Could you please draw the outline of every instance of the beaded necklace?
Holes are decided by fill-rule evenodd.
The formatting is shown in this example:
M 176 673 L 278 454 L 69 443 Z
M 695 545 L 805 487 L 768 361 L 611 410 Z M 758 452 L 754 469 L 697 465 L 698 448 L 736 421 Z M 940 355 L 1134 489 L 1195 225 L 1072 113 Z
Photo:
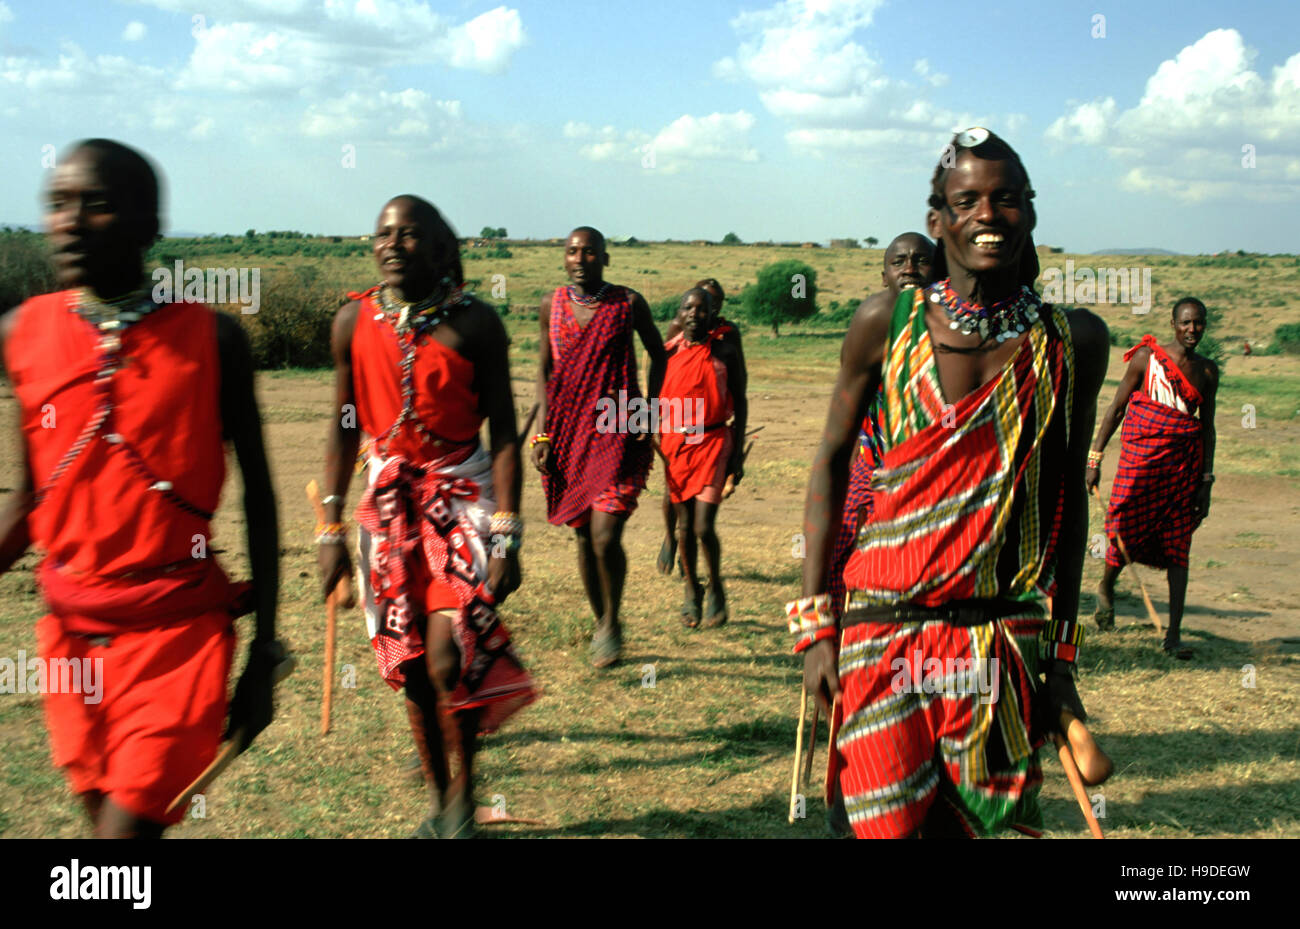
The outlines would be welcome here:
M 603 282 L 600 288 L 595 294 L 583 296 L 577 294 L 576 289 L 571 285 L 566 285 L 566 293 L 569 300 L 579 305 L 590 308 L 598 307 L 607 293 L 611 286 L 608 282 Z
M 986 341 L 991 338 L 1001 342 L 1016 338 L 1038 321 L 1042 302 L 1031 288 L 1022 285 L 1021 290 L 1010 298 L 987 306 L 969 303 L 952 290 L 950 278 L 935 284 L 928 299 L 942 305 L 950 320 L 950 329 L 957 330 L 966 335 L 977 333 Z
M 402 410 L 387 431 L 375 440 L 374 445 L 382 456 L 387 457 L 387 443 L 405 423 L 410 422 L 415 433 L 423 439 L 436 445 L 447 442 L 426 428 L 416 415 L 414 409 L 415 393 L 413 372 L 418 336 L 435 328 L 445 320 L 456 307 L 468 305 L 472 298 L 463 285 L 454 287 L 441 299 L 433 295 L 415 303 L 408 303 L 393 299 L 389 293 L 387 285 L 379 285 L 379 297 L 384 313 L 397 335 L 403 358 L 399 363 L 402 403 Z M 442 284 L 450 285 L 450 279 L 444 278 Z

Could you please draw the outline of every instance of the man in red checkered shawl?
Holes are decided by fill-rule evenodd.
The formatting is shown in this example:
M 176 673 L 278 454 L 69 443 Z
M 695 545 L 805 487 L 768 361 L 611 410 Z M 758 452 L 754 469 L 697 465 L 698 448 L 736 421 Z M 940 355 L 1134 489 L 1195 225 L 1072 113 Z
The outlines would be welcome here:
M 1131 560 L 1168 571 L 1170 621 L 1164 643 L 1166 654 L 1188 660 L 1192 651 L 1180 642 L 1180 628 L 1185 602 L 1191 534 L 1209 512 L 1215 443 L 1214 414 L 1219 375 L 1217 364 L 1194 351 L 1205 333 L 1207 311 L 1201 300 L 1191 297 L 1178 301 L 1173 308 L 1172 341 L 1163 346 L 1148 334 L 1124 356 L 1129 365 L 1113 402 L 1103 418 L 1090 454 L 1086 480 L 1090 491 L 1099 484 L 1102 452 L 1122 418 L 1122 452 L 1112 488 L 1105 529 L 1109 544 L 1094 617 L 1102 630 L 1114 627 L 1113 595 L 1115 582 L 1125 562 L 1115 541 L 1122 540 Z
M 578 545 L 578 569 L 597 622 L 591 648 L 593 664 L 600 669 L 615 664 L 621 655 L 622 637 L 619 612 L 628 563 L 620 541 L 624 524 L 633 511 L 651 465 L 650 416 L 638 386 L 632 333 L 636 332 L 650 357 L 649 396 L 658 397 L 667 365 L 663 343 L 644 298 L 633 290 L 607 283 L 602 275 L 610 260 L 602 233 L 591 227 L 578 227 L 566 239 L 564 261 L 571 284 L 560 288 L 540 306 L 539 420 L 543 429 L 531 439 L 532 461 L 542 475 L 550 523 L 575 528 Z

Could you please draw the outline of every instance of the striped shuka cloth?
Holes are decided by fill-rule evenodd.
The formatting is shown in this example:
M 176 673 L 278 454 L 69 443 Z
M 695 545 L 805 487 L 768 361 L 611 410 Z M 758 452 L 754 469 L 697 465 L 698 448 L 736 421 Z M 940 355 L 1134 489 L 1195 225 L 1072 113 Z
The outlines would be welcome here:
M 1127 362 L 1141 346 L 1152 350 L 1143 387 L 1132 394 L 1125 410 L 1121 436 L 1121 454 L 1111 491 L 1105 526 L 1108 543 L 1106 563 L 1117 568 L 1125 563 L 1115 538 L 1122 539 L 1132 561 L 1162 569 L 1187 566 L 1192 534 L 1199 524 L 1194 501 L 1201 484 L 1204 453 L 1202 422 L 1190 413 L 1201 405 L 1200 395 L 1152 336 L 1148 335 L 1124 356 Z
M 872 478 L 872 510 L 844 572 L 848 609 L 910 602 L 927 607 L 975 598 L 1023 600 L 1024 612 L 967 628 L 939 622 L 859 623 L 845 628 L 839 657 L 844 719 L 837 742 L 840 783 L 851 825 L 859 837 L 904 836 L 920 828 L 986 835 L 1006 826 L 1033 831 L 1041 821 L 1035 796 L 1041 779 L 1035 755 L 1045 736 L 1032 728 L 1034 681 L 1045 622 L 1041 599 L 1054 591 L 1056 551 L 1065 497 L 1065 453 L 1069 436 L 1075 364 L 1064 311 L 1047 305 L 1001 374 L 952 406 L 944 402 L 924 317 L 926 290 L 899 296 L 883 369 L 882 462 Z M 961 667 L 982 662 L 985 672 L 983 689 Z

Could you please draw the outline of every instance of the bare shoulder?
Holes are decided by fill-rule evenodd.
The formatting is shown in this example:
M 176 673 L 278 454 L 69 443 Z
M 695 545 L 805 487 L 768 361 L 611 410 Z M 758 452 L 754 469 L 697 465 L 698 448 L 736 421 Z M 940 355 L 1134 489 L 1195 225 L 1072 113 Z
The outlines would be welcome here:
M 1105 323 L 1099 316 L 1087 309 L 1078 307 L 1063 308 L 1070 328 L 1070 336 L 1077 356 L 1081 351 L 1090 354 L 1102 353 L 1109 354 L 1109 330 Z
M 895 304 L 893 296 L 887 291 L 881 291 L 863 300 L 852 317 L 844 345 L 844 359 L 859 358 L 864 366 L 879 364 L 882 360 Z

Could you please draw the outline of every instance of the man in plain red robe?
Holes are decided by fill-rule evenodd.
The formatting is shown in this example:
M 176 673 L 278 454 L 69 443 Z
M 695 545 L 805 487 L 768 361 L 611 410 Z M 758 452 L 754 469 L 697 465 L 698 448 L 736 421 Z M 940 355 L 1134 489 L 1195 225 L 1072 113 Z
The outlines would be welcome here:
M 664 456 L 668 497 L 676 512 L 676 528 L 687 592 L 681 609 L 682 623 L 692 628 L 702 623 L 707 628 L 724 625 L 728 618 L 720 568 L 721 547 L 716 530 L 716 517 L 727 475 L 742 476 L 741 448 L 748 415 L 744 363 L 734 345 L 726 340 L 730 325 L 717 325 L 710 295 L 700 287 L 686 292 L 678 316 L 680 332 L 667 342 L 668 362 L 658 410 L 661 450 Z M 704 550 L 709 576 L 707 589 L 698 582 L 698 549 Z
M 249 606 L 248 585 L 232 585 L 212 556 L 211 521 L 225 476 L 223 439 L 233 443 L 243 479 L 257 629 L 229 713 L 228 733 L 241 733 L 241 751 L 272 720 L 272 673 L 285 654 L 274 636 L 278 577 L 277 516 L 254 394 L 250 346 L 234 318 L 201 305 L 156 301 L 143 275 L 143 257 L 160 229 L 158 175 L 142 155 L 118 143 L 96 138 L 76 145 L 52 173 L 45 216 L 61 291 L 30 299 L 0 320 L 0 354 L 20 405 L 23 481 L 0 515 L 0 571 L 8 569 L 30 544 L 45 551 L 38 575 L 50 611 L 36 628 L 40 661 L 101 670 L 102 694 L 47 692 L 44 701 L 53 757 L 79 795 L 99 837 L 155 837 L 185 814 L 166 807 L 216 756 L 227 714 L 227 684 L 234 643 L 233 618 Z

